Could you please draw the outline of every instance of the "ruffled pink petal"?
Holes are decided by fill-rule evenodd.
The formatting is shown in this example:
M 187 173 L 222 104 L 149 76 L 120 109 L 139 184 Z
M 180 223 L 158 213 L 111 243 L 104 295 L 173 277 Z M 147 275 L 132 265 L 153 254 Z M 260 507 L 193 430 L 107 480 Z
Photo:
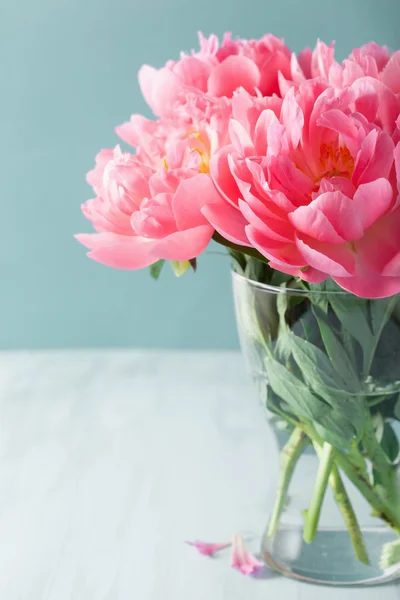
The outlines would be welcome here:
M 270 160 L 271 187 L 272 187 L 284 193 L 290 200 L 292 204 L 298 206 L 309 204 L 309 198 L 314 188 L 314 183 L 306 175 L 296 168 L 291 159 L 286 156 L 277 156 Z
M 294 82 L 298 84 L 304 82 L 306 78 L 306 77 L 303 70 L 300 65 L 299 60 L 295 53 L 292 53 L 290 66 L 291 70 L 291 77 Z M 310 52 L 311 54 L 311 49 Z
M 182 89 L 182 83 L 177 76 L 169 69 L 165 67 L 157 71 L 157 70 L 145 64 L 139 71 L 139 83 L 143 94 L 147 102 L 157 116 L 163 116 L 170 112 L 179 93 Z
M 327 217 L 312 203 L 308 206 L 299 207 L 296 211 L 289 215 L 289 219 L 298 232 L 308 235 L 318 241 L 333 244 L 340 244 L 344 242 L 344 239 L 337 233 Z
M 186 545 L 187 544 L 196 548 L 200 554 L 207 556 L 211 556 L 219 551 L 224 549 L 230 546 L 232 542 L 216 543 L 209 543 L 198 540 L 193 541 L 186 541 Z
M 102 233 L 98 234 L 79 234 L 74 237 L 85 246 L 91 250 L 87 256 L 98 262 L 114 268 L 131 270 L 138 269 L 148 266 L 158 260 L 151 254 L 157 241 L 137 236 L 124 236 L 112 233 Z
M 378 105 L 377 120 L 383 131 L 391 135 L 392 135 L 394 128 L 394 124 L 400 112 L 400 96 L 395 94 L 392 90 L 376 78 L 370 77 L 367 77 L 358 79 L 351 85 L 351 92 L 357 97 L 362 94 L 367 81 L 374 88 L 378 95 L 379 100 Z
M 204 206 L 202 209 L 202 213 L 209 222 L 224 238 L 233 243 L 246 246 L 249 246 L 250 244 L 245 232 L 246 220 L 238 209 L 225 202 L 220 202 Z
M 393 154 L 394 158 L 396 174 L 398 192 L 399 192 L 400 195 L 400 140 L 397 144 Z M 399 119 L 399 126 L 400 124 L 400 117 Z
M 252 575 L 265 565 L 260 561 L 247 550 L 243 538 L 239 535 L 235 535 L 233 538 L 232 543 L 231 566 L 245 575 Z
M 399 251 L 387 264 L 383 270 L 383 274 L 386 278 L 388 276 L 391 277 L 399 277 L 400 279 L 400 249 Z
M 175 232 L 162 239 L 156 240 L 152 247 L 151 252 L 153 258 L 158 259 L 174 260 L 179 261 L 189 260 L 196 257 L 204 251 L 210 241 L 213 234 L 213 227 L 207 224 L 180 231 Z
M 325 80 L 328 80 L 329 75 L 329 71 L 331 67 L 334 62 L 334 43 L 328 46 L 320 40 L 318 40 L 315 48 L 312 54 L 311 63 L 311 73 L 312 77 L 321 77 Z
M 253 226 L 266 236 L 277 241 L 285 243 L 294 243 L 294 229 L 288 221 L 279 220 L 272 218 L 268 218 L 267 220 L 263 220 L 251 206 L 246 202 L 242 200 L 239 200 L 239 208 L 248 223 Z
M 248 224 L 246 227 L 246 234 L 251 244 L 264 256 L 270 260 L 276 262 L 280 262 L 289 266 L 299 268 L 307 266 L 307 262 L 306 262 L 294 243 L 286 243 L 277 241 L 268 237 L 253 226 Z
M 210 172 L 214 182 L 218 190 L 225 199 L 233 206 L 237 207 L 238 199 L 241 195 L 230 168 L 229 159 L 234 151 L 233 146 L 226 146 L 219 151 L 212 159 L 210 163 Z
M 319 242 L 307 236 L 302 236 L 298 235 L 296 241 L 297 247 L 303 258 L 306 264 L 320 271 L 332 276 L 339 277 L 349 277 L 355 274 L 355 259 L 348 244 L 339 245 L 335 245 Z
M 270 109 L 265 109 L 260 115 L 255 126 L 254 137 L 254 143 L 255 153 L 261 156 L 266 155 L 267 151 L 268 143 L 268 132 L 270 127 L 279 123 L 275 112 Z
M 229 125 L 229 134 L 231 142 L 235 149 L 243 156 L 254 153 L 254 146 L 252 141 L 249 135 L 246 130 L 237 120 L 231 119 Z
M 390 209 L 393 199 L 393 190 L 391 185 L 387 179 L 381 178 L 371 182 L 360 185 L 354 195 L 352 203 L 355 211 L 361 221 L 362 226 L 364 230 L 370 227 Z
M 240 87 L 244 88 L 248 92 L 253 93 L 258 86 L 260 81 L 260 72 L 255 62 L 245 56 L 231 55 L 213 69 L 208 81 L 208 93 L 217 97 L 225 96 L 229 98 L 233 95 L 234 91 Z
M 400 277 L 393 277 L 383 276 L 372 272 L 367 275 L 365 273 L 360 276 L 347 277 L 343 278 L 333 276 L 333 278 L 337 284 L 347 291 L 357 296 L 364 298 L 377 299 L 392 296 L 400 292 Z
M 292 268 L 287 265 L 272 260 L 268 263 L 271 268 L 293 276 L 294 277 L 298 277 L 302 279 L 311 283 L 320 283 L 328 278 L 327 274 L 319 271 L 309 266 L 306 270 L 301 270 L 298 268 Z
M 388 134 L 376 130 L 372 130 L 363 141 L 355 163 L 352 180 L 355 185 L 359 185 L 364 183 L 368 183 L 379 178 L 384 178 L 388 179 L 393 163 L 393 159 L 394 143 Z
M 144 116 L 138 115 L 132 115 L 130 121 L 124 123 L 116 127 L 115 130 L 116 134 L 125 142 L 135 148 L 139 146 L 140 140 L 140 135 L 138 134 L 138 130 L 143 129 L 144 124 L 147 120 Z
M 191 87 L 202 92 L 207 92 L 207 87 L 208 79 L 212 70 L 212 66 L 209 61 L 200 59 L 193 56 L 185 56 L 174 66 L 173 71 L 175 75 L 178 75 L 182 82 Z
M 158 70 L 148 65 L 143 65 L 140 69 L 138 75 L 139 84 L 143 95 L 148 105 L 152 108 L 153 100 L 153 88 L 155 79 L 157 76 Z
M 375 87 L 371 84 L 370 80 L 365 78 L 361 82 L 357 80 L 357 87 L 355 105 L 356 112 L 364 115 L 368 122 L 375 122 L 379 107 L 379 97 Z
M 381 81 L 396 94 L 400 94 L 400 51 L 398 51 L 393 53 L 389 61 L 386 65 L 381 75 Z
M 320 126 L 332 130 L 342 136 L 346 144 L 349 148 L 351 150 L 357 140 L 358 134 L 358 128 L 354 120 L 345 114 L 341 110 L 335 109 L 325 111 L 318 119 L 316 123 Z
M 302 136 L 304 124 L 304 116 L 302 111 L 295 98 L 295 92 L 293 88 L 285 95 L 282 105 L 280 119 L 286 130 L 286 133 L 293 149 L 297 148 Z
M 271 97 L 255 98 L 243 89 L 239 89 L 234 95 L 232 99 L 232 118 L 241 123 L 252 138 L 253 136 L 256 124 L 261 114 L 265 110 L 272 110 L 276 116 L 279 116 L 282 103 L 282 99 L 276 96 Z
M 200 210 L 207 204 L 222 201 L 210 177 L 205 174 L 200 174 L 196 176 L 181 181 L 175 194 L 172 201 L 172 209 L 178 230 L 183 230 L 206 224 L 208 222 Z
M 308 47 L 299 53 L 297 60 L 300 67 L 306 79 L 311 79 L 312 77 L 311 67 L 313 54 L 312 50 Z
M 357 210 L 352 200 L 339 191 L 335 191 L 321 194 L 307 206 L 299 207 L 289 218 L 301 232 L 311 236 L 322 242 L 339 243 L 343 241 L 352 241 L 360 239 L 364 235 L 364 230 Z M 321 214 L 326 218 L 322 219 Z

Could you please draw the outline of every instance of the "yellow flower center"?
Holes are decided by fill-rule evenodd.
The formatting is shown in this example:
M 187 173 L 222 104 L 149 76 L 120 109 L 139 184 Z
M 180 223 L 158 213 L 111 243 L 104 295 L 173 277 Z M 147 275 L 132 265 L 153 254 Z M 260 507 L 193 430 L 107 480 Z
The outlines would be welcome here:
M 200 156 L 201 160 L 200 161 L 199 173 L 208 173 L 210 172 L 209 163 L 209 158 L 204 151 L 203 151 L 196 147 L 193 147 L 189 150 L 197 152 Z

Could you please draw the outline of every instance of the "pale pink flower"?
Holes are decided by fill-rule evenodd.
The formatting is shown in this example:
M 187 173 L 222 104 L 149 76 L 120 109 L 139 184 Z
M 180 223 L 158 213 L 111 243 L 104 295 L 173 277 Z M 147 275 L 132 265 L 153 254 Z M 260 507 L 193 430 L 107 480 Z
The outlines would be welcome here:
M 219 48 L 216 35 L 206 39 L 200 34 L 200 51 L 189 56 L 182 54 L 179 61 L 168 61 L 164 67 L 159 70 L 144 64 L 139 73 L 139 81 L 143 95 L 155 114 L 161 116 L 173 117 L 178 107 L 186 106 L 188 95 L 193 95 L 205 98 L 218 107 L 220 99 L 230 99 L 237 88 L 243 88 L 253 95 L 259 92 L 264 96 L 279 92 L 278 77 L 280 71 L 284 77 L 290 77 L 290 52 L 281 39 L 269 34 L 264 36 L 259 40 L 232 40 L 230 34 L 226 34 Z
M 209 175 L 209 161 L 218 144 L 218 133 L 206 126 L 196 131 L 161 121 L 154 123 L 135 115 L 129 123 L 119 129 L 120 136 L 137 147 L 137 155 L 121 151 L 119 147 L 114 150 L 104 150 L 98 155 L 96 168 L 88 174 L 88 182 L 93 186 L 96 197 L 82 206 L 83 213 L 93 224 L 98 234 L 79 234 L 76 238 L 90 250 L 88 256 L 97 261 L 110 266 L 123 269 L 138 269 L 149 265 L 160 259 L 187 261 L 196 257 L 206 248 L 213 234 L 213 228 L 202 214 L 201 209 L 206 203 L 218 201 L 218 194 Z
M 211 173 L 221 196 L 220 201 L 201 210 L 211 223 L 226 239 L 235 243 L 255 247 L 270 260 L 270 267 L 315 283 L 320 282 L 330 276 L 343 288 L 363 297 L 384 297 L 400 292 L 400 224 L 399 197 L 400 175 L 400 145 L 393 142 L 398 131 L 393 105 L 384 101 L 368 78 L 361 79 L 342 91 L 331 88 L 318 77 L 288 89 L 279 111 L 276 105 L 261 111 L 259 102 L 245 106 L 242 101 L 238 112 L 233 102 L 233 118 L 230 124 L 231 145 L 220 150 L 211 161 Z M 375 122 L 384 120 L 386 116 L 385 128 L 379 127 Z M 393 129 L 393 137 L 387 132 Z
M 188 541 L 185 543 L 196 548 L 200 554 L 207 556 L 211 556 L 219 551 L 228 547 L 231 545 L 231 542 L 217 543 L 210 543 L 198 540 L 193 541 Z
M 260 561 L 247 550 L 243 538 L 239 535 L 233 536 L 232 545 L 231 566 L 245 575 L 251 575 L 255 573 L 264 566 L 264 563 Z

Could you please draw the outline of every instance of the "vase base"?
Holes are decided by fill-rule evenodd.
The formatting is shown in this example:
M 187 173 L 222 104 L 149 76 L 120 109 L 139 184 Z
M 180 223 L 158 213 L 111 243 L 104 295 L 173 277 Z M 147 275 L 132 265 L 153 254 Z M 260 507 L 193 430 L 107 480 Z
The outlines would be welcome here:
M 385 528 L 373 528 L 362 531 L 371 565 L 365 565 L 356 559 L 347 530 L 331 529 L 322 529 L 318 531 L 312 544 L 304 543 L 302 536 L 302 528 L 283 524 L 272 539 L 265 534 L 262 547 L 262 555 L 266 564 L 287 577 L 310 583 L 338 586 L 381 584 L 400 577 L 400 563 L 384 570 L 379 566 L 382 549 L 385 544 L 393 541 L 398 538 Z

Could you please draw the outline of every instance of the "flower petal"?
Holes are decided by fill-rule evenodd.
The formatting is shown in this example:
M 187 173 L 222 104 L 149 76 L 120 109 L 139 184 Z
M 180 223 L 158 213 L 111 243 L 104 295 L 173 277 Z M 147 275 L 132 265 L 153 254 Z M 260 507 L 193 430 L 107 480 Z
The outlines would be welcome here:
M 234 151 L 233 146 L 226 146 L 213 157 L 210 163 L 210 170 L 214 183 L 221 194 L 230 204 L 237 207 L 238 199 L 241 195 L 230 168 L 229 159 Z
M 264 563 L 260 561 L 247 550 L 243 538 L 239 535 L 235 535 L 233 538 L 232 543 L 231 566 L 235 569 L 246 575 L 251 575 L 255 573 L 264 566 Z
M 201 211 L 204 205 L 219 201 L 220 197 L 210 177 L 205 174 L 200 174 L 188 179 L 182 180 L 179 185 L 172 200 L 172 209 L 178 230 L 183 230 L 206 224 L 206 220 Z
M 198 540 L 193 541 L 186 541 L 186 545 L 187 544 L 196 548 L 200 554 L 207 556 L 212 556 L 217 552 L 230 546 L 232 542 L 216 543 L 210 543 Z
M 247 225 L 245 229 L 248 238 L 251 243 L 263 256 L 276 263 L 280 263 L 298 268 L 307 266 L 307 263 L 293 242 L 289 243 L 281 242 L 275 240 L 268 237 L 252 225 Z
M 301 139 L 304 125 L 304 116 L 302 111 L 295 98 L 295 93 L 294 88 L 291 88 L 285 96 L 281 110 L 281 121 L 285 128 L 287 136 L 290 141 L 293 149 L 297 147 Z
M 112 233 L 101 233 L 99 234 L 79 234 L 75 236 L 78 241 L 90 249 L 88 256 L 94 260 L 105 265 L 115 268 L 124 269 L 137 269 L 142 268 L 154 263 L 158 259 L 153 256 L 152 251 L 157 241 L 139 236 L 125 236 Z
M 366 137 L 363 141 L 359 152 L 356 159 L 352 180 L 355 185 L 359 185 L 363 183 L 367 183 L 382 177 L 387 179 L 393 164 L 393 158 L 394 144 L 388 133 L 380 132 L 374 129 Z
M 333 245 L 319 242 L 307 236 L 297 236 L 296 243 L 299 250 L 304 258 L 305 263 L 318 270 L 332 276 L 339 277 L 349 277 L 354 275 L 355 267 L 355 260 L 347 244 L 339 245 Z
M 154 258 L 159 259 L 182 261 L 189 260 L 196 257 L 204 251 L 210 241 L 214 231 L 211 225 L 206 224 L 181 231 L 175 232 L 162 239 L 158 239 L 152 248 L 151 253 Z
M 389 210 L 393 199 L 393 190 L 391 185 L 387 179 L 380 178 L 376 180 L 359 186 L 355 194 L 352 202 L 355 210 L 361 221 L 364 230 L 370 227 Z
M 225 238 L 233 243 L 241 245 L 249 246 L 250 244 L 245 232 L 245 228 L 247 222 L 239 210 L 233 207 L 226 202 L 220 201 L 222 202 L 207 205 L 202 208 L 202 212 L 205 217 L 218 232 Z
M 255 89 L 260 83 L 260 72 L 254 61 L 244 56 L 230 55 L 217 66 L 213 70 L 208 81 L 208 93 L 213 96 L 222 97 L 220 96 L 232 97 L 235 90 L 241 87 L 253 94 Z

